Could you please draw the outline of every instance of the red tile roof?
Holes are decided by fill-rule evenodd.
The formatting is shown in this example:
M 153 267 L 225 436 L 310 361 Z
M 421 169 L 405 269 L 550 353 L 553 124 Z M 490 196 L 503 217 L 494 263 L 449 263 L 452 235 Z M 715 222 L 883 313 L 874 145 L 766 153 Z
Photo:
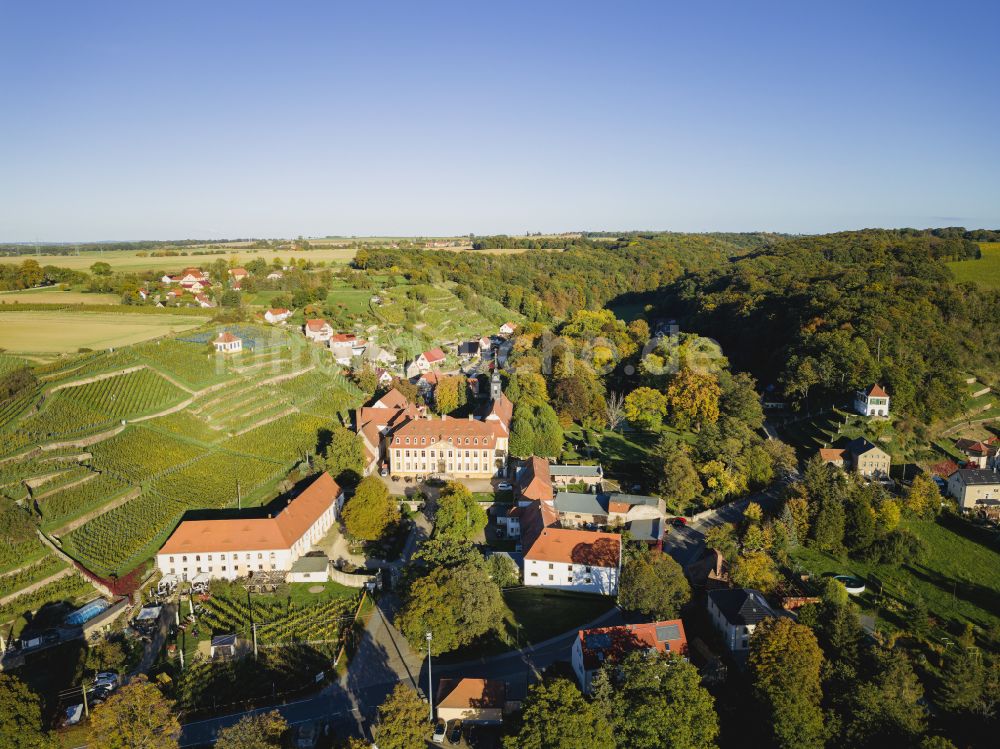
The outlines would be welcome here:
M 227 519 L 187 521 L 182 521 L 158 553 L 166 554 L 290 549 L 335 501 L 340 492 L 340 488 L 328 473 L 323 473 L 274 518 Z
M 422 353 L 422 355 L 427 361 L 432 363 L 444 360 L 446 356 L 444 352 L 438 347 Z
M 542 458 L 532 456 L 527 462 L 521 474 L 518 478 L 518 488 L 521 497 L 527 500 L 552 500 L 554 496 L 548 461 Z
M 227 331 L 223 331 L 215 340 L 214 343 L 228 343 L 235 342 L 240 340 L 238 337 Z
M 662 654 L 667 652 L 682 655 L 687 652 L 687 642 L 683 624 L 680 619 L 582 630 L 578 634 L 584 658 L 584 665 L 587 670 L 599 668 L 605 661 L 619 662 L 630 653 L 636 651 L 654 649 Z M 667 639 L 664 635 L 678 635 Z
M 290 311 L 285 308 L 272 308 L 268 310 L 272 315 L 281 315 L 286 314 Z
M 327 322 L 323 319 L 311 319 L 306 321 L 306 328 L 312 331 L 318 332 L 329 326 Z
M 612 568 L 618 567 L 621 559 L 621 534 L 558 528 L 543 528 L 540 534 L 524 555 L 525 559 Z
M 866 394 L 867 396 L 872 397 L 888 397 L 888 395 L 882 387 L 878 384 L 873 384 L 869 389 Z
M 847 454 L 846 450 L 837 448 L 823 448 L 819 450 L 820 458 L 827 462 L 843 462 L 846 458 Z
M 439 684 L 437 693 L 439 698 L 438 703 L 438 708 L 477 709 L 503 709 L 506 701 L 506 685 L 504 681 L 473 678 L 464 678 L 459 680 L 451 679 L 442 679 Z

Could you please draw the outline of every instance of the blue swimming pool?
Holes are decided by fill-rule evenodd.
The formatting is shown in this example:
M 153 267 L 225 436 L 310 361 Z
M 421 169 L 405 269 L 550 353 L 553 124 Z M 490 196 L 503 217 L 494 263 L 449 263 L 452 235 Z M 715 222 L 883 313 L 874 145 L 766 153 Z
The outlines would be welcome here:
M 64 621 L 65 624 L 78 626 L 83 624 L 96 616 L 109 607 L 109 603 L 103 599 L 98 598 L 92 601 L 67 616 Z

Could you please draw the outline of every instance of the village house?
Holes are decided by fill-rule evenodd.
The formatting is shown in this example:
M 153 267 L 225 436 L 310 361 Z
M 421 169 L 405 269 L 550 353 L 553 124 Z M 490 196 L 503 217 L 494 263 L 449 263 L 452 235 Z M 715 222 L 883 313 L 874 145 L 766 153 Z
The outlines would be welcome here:
M 842 448 L 823 448 L 819 450 L 819 455 L 824 462 L 845 470 L 852 470 L 865 478 L 877 480 L 887 479 L 890 475 L 891 459 L 889 455 L 869 441 L 859 437 L 852 441 Z
M 885 418 L 889 417 L 890 398 L 884 389 L 879 384 L 875 384 L 866 390 L 862 391 L 855 391 L 854 409 L 863 416 Z
M 760 592 L 752 589 L 738 588 L 709 590 L 706 596 L 708 612 L 715 628 L 719 631 L 726 646 L 733 655 L 744 659 L 749 651 L 750 636 L 758 624 L 766 618 L 778 616 Z
M 505 322 L 499 329 L 499 334 L 504 337 L 509 337 L 513 335 L 516 331 L 518 327 L 516 323 L 510 322 Z
M 1000 473 L 990 470 L 975 468 L 965 468 L 954 472 L 948 479 L 947 484 L 948 493 L 957 500 L 961 509 L 966 510 L 985 508 L 1000 505 Z
M 522 506 L 519 519 L 521 541 L 520 546 L 523 551 L 523 585 L 608 595 L 617 595 L 622 559 L 621 534 L 560 528 L 558 512 L 551 501 L 535 501 Z
M 958 439 L 955 443 L 956 449 L 966 456 L 968 467 L 974 467 L 982 469 L 996 469 L 998 448 L 996 436 L 984 441 L 967 439 Z
M 312 319 L 306 320 L 303 330 L 305 337 L 314 342 L 321 343 L 326 343 L 330 341 L 334 334 L 333 328 L 325 320 L 321 319 Z
M 420 395 L 424 398 L 425 402 L 431 403 L 433 400 L 434 393 L 442 374 L 436 370 L 432 370 L 422 374 L 417 380 L 416 384 Z
M 235 288 L 239 288 L 242 282 L 250 275 L 248 271 L 240 266 L 229 270 L 228 273 L 232 287 Z
M 585 485 L 590 491 L 600 487 L 603 479 L 603 471 L 601 465 L 562 465 L 554 464 L 549 466 L 550 475 L 553 485 L 560 487 L 566 487 L 570 485 Z
M 299 558 L 305 555 L 316 542 L 320 541 L 334 523 L 344 499 L 341 489 L 328 473 L 323 473 L 274 517 L 182 521 L 157 554 L 156 562 L 161 574 L 175 576 L 185 581 L 201 575 L 214 579 L 232 580 L 258 573 L 289 572 Z
M 407 378 L 412 379 L 433 369 L 443 364 L 446 358 L 445 353 L 438 347 L 421 353 L 407 368 Z
M 377 344 L 369 340 L 362 357 L 365 361 L 377 365 L 384 366 L 388 365 L 391 366 L 396 364 L 397 358 L 394 353 L 377 345 Z
M 584 630 L 580 630 L 571 647 L 571 664 L 583 693 L 590 695 L 593 676 L 607 663 L 620 663 L 630 654 L 637 651 L 650 655 L 667 654 L 686 657 L 688 646 L 683 622 L 679 619 L 636 624 L 629 624 Z
M 516 709 L 517 705 L 509 703 L 507 685 L 505 681 L 475 678 L 441 679 L 435 694 L 437 700 L 436 710 L 437 718 L 446 722 L 461 721 L 467 724 L 498 725 L 502 723 L 504 714 Z
M 213 308 L 217 305 L 211 298 L 204 294 L 198 294 L 195 296 L 195 300 L 201 308 Z
M 379 387 L 386 387 L 392 383 L 393 379 L 393 375 L 389 370 L 382 368 L 376 368 L 375 371 Z
M 285 322 L 291 315 L 291 311 L 285 308 L 269 308 L 264 314 L 265 321 L 272 324 L 280 324 Z
M 284 277 L 282 271 L 278 270 L 273 270 L 265 277 L 269 280 L 280 280 Z
M 174 276 L 164 275 L 161 279 L 161 283 L 166 284 L 178 284 L 190 289 L 197 284 L 199 292 L 203 288 L 207 288 L 210 284 L 210 277 L 199 268 L 194 267 L 190 267 L 185 269 L 179 274 Z
M 394 388 L 377 399 L 371 405 L 356 409 L 356 432 L 361 436 L 366 458 L 364 475 L 369 475 L 377 471 L 379 467 L 388 465 L 386 442 L 393 429 L 397 428 L 408 420 L 422 417 L 424 411 L 409 403 L 401 393 Z
M 242 339 L 227 331 L 223 331 L 213 342 L 216 352 L 227 354 L 234 353 L 242 351 Z
M 328 345 L 335 360 L 340 364 L 344 366 L 349 366 L 355 357 L 360 357 L 364 354 L 367 342 L 353 334 L 341 333 L 337 333 L 330 338 Z

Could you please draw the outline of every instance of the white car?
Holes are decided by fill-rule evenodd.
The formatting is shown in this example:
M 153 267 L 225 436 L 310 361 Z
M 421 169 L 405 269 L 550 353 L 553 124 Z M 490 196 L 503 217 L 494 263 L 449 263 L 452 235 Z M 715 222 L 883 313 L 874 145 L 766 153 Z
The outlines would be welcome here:
M 101 672 L 96 675 L 92 685 L 99 687 L 107 687 L 111 692 L 119 685 L 119 679 L 118 675 L 112 672 Z
M 508 482 L 502 482 L 497 485 L 497 489 L 501 491 L 508 491 L 512 490 L 512 485 Z
M 437 720 L 432 736 L 432 741 L 435 743 L 443 743 L 445 738 L 446 730 L 446 723 L 442 720 Z

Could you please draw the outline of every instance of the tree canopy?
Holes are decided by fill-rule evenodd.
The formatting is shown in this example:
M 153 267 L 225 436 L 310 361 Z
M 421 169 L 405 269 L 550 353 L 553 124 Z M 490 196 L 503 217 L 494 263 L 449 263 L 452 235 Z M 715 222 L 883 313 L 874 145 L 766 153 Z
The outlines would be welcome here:
M 530 686 L 523 708 L 520 729 L 515 735 L 506 737 L 504 743 L 505 749 L 579 749 L 583 747 L 590 749 L 614 749 L 616 745 L 610 724 L 601 710 L 585 699 L 574 683 L 562 678 Z
M 342 514 L 343 521 L 348 532 L 352 537 L 368 541 L 380 540 L 390 526 L 398 522 L 400 518 L 397 502 L 391 498 L 385 485 L 377 476 L 370 476 L 363 479 L 358 485 L 353 496 L 345 503 Z

